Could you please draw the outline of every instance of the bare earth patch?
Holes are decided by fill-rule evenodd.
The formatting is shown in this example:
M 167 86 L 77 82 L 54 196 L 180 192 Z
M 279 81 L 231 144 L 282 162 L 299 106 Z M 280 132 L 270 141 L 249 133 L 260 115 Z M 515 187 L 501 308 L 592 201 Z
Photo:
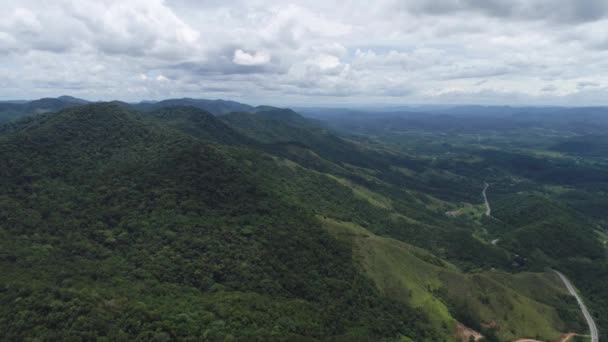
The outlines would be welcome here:
M 563 335 L 558 339 L 558 342 L 565 342 L 569 341 L 572 337 L 576 336 L 578 334 L 572 333 L 568 333 Z
M 480 340 L 483 336 L 478 332 L 470 328 L 469 328 L 458 322 L 456 326 L 456 336 L 462 341 L 470 341 L 468 340 L 472 335 L 475 341 L 476 341 Z

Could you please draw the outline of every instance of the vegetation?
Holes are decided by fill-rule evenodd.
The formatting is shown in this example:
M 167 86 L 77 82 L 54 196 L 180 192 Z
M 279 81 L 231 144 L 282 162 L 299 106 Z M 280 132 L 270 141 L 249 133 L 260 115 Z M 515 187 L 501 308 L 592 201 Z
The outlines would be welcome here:
M 340 338 L 353 334 L 377 338 L 405 336 L 421 340 L 433 337 L 433 331 L 425 328 L 426 319 L 421 313 L 383 298 L 353 266 L 349 250 L 333 239 L 303 210 L 275 199 L 272 193 L 258 186 L 254 177 L 238 166 L 264 158 L 256 152 L 213 147 L 186 136 L 149 126 L 118 105 L 97 104 L 68 110 L 26 122 L 14 132 L 2 137 L 0 153 L 5 161 L 0 168 L 3 193 L 0 201 L 3 283 L 1 324 L 6 339 L 181 339 L 252 338 L 264 340 L 272 337 Z
M 235 102 L 183 99 L 138 104 L 114 103 L 85 104 L 67 96 L 56 100 L 67 105 L 47 110 L 22 109 L 40 104 L 9 104 L 22 106 L 0 130 L 0 322 L 4 340 L 319 340 L 453 341 L 457 322 L 481 332 L 487 340 L 507 341 L 521 337 L 554 339 L 567 330 L 585 333 L 586 327 L 576 304 L 549 268 L 561 270 L 576 284 L 592 311 L 603 335 L 608 334 L 607 251 L 608 161 L 600 146 L 586 153 L 579 142 L 601 144 L 597 127 L 608 124 L 592 110 L 579 125 L 567 125 L 568 111 L 542 121 L 542 112 L 511 113 L 506 109 L 489 109 L 487 120 L 455 110 L 438 115 L 393 113 L 374 117 L 356 112 L 350 121 L 335 115 L 316 115 L 322 120 L 310 120 L 288 109 L 253 107 Z M 493 216 L 487 217 L 481 193 L 485 182 L 492 184 L 488 190 Z
M 436 257 L 424 250 L 393 239 L 376 236 L 358 225 L 326 219 L 322 219 L 326 227 L 335 236 L 352 244 L 354 257 L 369 276 L 385 295 L 426 311 L 438 329 L 449 335 L 453 331 L 456 319 L 470 327 L 482 332 L 489 338 L 494 335 L 501 340 L 509 341 L 524 336 L 535 336 L 542 339 L 551 340 L 557 339 L 562 331 L 585 329 L 574 299 L 570 298 L 557 277 L 551 273 L 523 273 L 516 275 L 500 272 L 484 272 L 472 274 L 463 273 L 458 267 Z

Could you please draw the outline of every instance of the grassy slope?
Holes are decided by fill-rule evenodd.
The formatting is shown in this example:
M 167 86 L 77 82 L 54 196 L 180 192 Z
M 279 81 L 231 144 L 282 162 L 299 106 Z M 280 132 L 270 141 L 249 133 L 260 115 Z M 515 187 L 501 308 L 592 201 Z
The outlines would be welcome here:
M 332 175 L 328 174 L 329 177 L 335 180 L 339 183 L 351 189 L 355 197 L 368 201 L 371 205 L 388 210 L 392 210 L 392 204 L 390 199 L 376 192 L 370 190 L 365 187 L 356 184 L 346 179 Z
M 385 295 L 421 308 L 429 314 L 435 326 L 447 334 L 454 329 L 455 321 L 444 302 L 465 303 L 475 316 L 481 317 L 483 322 L 490 323 L 495 322 L 499 328 L 497 335 L 502 341 L 524 336 L 538 336 L 551 340 L 557 338 L 565 327 L 556 310 L 548 305 L 566 293 L 552 273 L 525 273 L 513 275 L 499 272 L 487 272 L 472 274 L 461 273 L 457 267 L 438 258 L 423 250 L 393 239 L 378 236 L 355 224 L 322 218 L 323 225 L 337 238 L 350 241 L 353 245 L 354 255 L 367 274 Z

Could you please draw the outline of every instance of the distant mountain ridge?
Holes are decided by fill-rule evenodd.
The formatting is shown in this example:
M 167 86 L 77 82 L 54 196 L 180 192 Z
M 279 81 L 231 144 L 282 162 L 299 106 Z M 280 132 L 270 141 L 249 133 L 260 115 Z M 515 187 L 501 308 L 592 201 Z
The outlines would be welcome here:
M 69 96 L 61 96 L 57 98 L 43 98 L 36 100 L 24 102 L 16 101 L 4 102 L 0 102 L 0 123 L 6 122 L 17 118 L 24 115 L 59 111 L 60 110 L 71 107 L 88 103 L 89 101 Z
M 179 99 L 168 99 L 156 102 L 151 102 L 147 101 L 132 105 L 134 109 L 143 110 L 152 110 L 169 107 L 180 106 L 189 106 L 204 110 L 213 114 L 223 114 L 232 112 L 247 111 L 253 108 L 252 106 L 234 101 L 224 100 L 220 99 L 214 100 L 186 98 Z
M 337 130 L 369 134 L 377 134 L 398 133 L 414 129 L 440 131 L 474 131 L 478 130 L 491 131 L 505 131 L 521 129 L 529 126 L 542 127 L 557 126 L 570 129 L 578 133 L 595 134 L 603 133 L 608 126 L 608 107 L 522 107 L 500 106 L 471 106 L 425 106 L 384 109 L 372 109 L 316 108 L 296 108 L 298 112 L 307 117 L 322 121 L 330 127 Z
M 0 101 L 0 124 L 11 121 L 23 116 L 51 112 L 55 112 L 75 106 L 87 104 L 93 102 L 86 100 L 66 95 L 55 98 L 43 98 L 36 100 L 29 101 L 25 100 Z M 233 112 L 239 112 L 248 111 L 254 108 L 250 105 L 233 101 L 218 99 L 216 100 L 185 98 L 179 99 L 168 99 L 160 101 L 142 101 L 138 103 L 130 103 L 119 101 L 110 101 L 141 111 L 151 111 L 169 107 L 182 106 L 190 106 L 217 115 Z
M 209 112 L 192 106 L 171 106 L 161 108 L 145 113 L 145 117 L 153 122 L 166 127 L 169 127 L 193 136 L 207 141 L 229 145 L 238 145 L 251 144 L 252 140 L 239 133 L 220 119 Z

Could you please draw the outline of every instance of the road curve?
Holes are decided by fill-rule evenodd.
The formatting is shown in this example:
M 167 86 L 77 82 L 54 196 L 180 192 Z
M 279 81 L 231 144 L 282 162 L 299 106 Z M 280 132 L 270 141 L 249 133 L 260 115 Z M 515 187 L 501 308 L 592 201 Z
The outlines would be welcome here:
M 486 210 L 485 215 L 489 217 L 491 216 L 491 208 L 487 197 L 486 192 L 489 186 L 490 185 L 486 182 L 483 190 L 482 193 L 484 200 L 486 208 Z
M 556 270 L 555 272 L 560 278 L 570 293 L 572 295 L 577 299 L 578 304 L 581 309 L 589 327 L 591 338 L 591 342 L 599 342 L 599 335 L 597 327 L 593 319 L 586 306 L 578 294 L 576 290 L 570 281 L 566 277 L 566 276 Z

